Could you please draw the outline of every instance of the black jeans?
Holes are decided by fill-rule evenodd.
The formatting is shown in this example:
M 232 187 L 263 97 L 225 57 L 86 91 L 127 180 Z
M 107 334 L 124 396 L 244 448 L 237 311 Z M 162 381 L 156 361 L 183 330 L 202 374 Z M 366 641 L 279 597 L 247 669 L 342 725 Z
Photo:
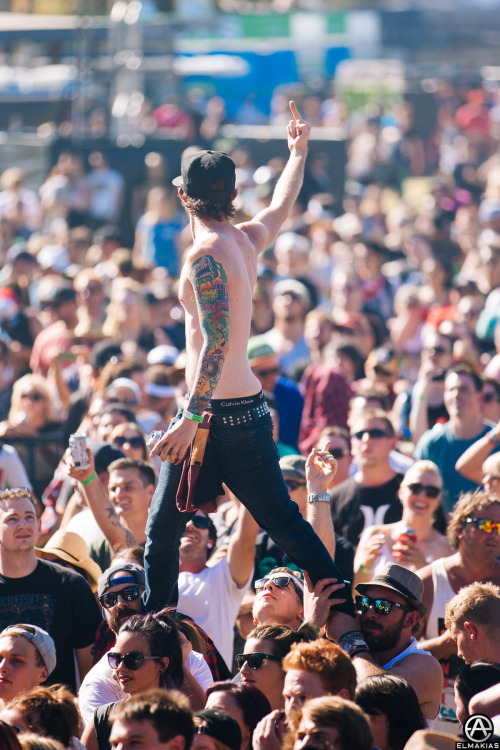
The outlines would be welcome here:
M 249 511 L 260 526 L 299 568 L 307 571 L 314 583 L 323 578 L 336 578 L 342 582 L 342 576 L 327 550 L 310 525 L 302 516 L 296 503 L 291 500 L 279 465 L 279 455 L 272 437 L 272 419 L 267 413 L 256 421 L 238 426 L 210 426 L 210 435 L 202 471 L 216 474 L 219 481 L 224 482 Z M 165 461 L 162 466 L 158 485 L 152 500 L 146 529 L 147 537 L 145 552 L 146 585 L 145 606 L 151 612 L 170 604 L 176 607 L 178 595 L 177 581 L 179 570 L 179 541 L 187 523 L 193 514 L 179 511 L 176 505 L 176 494 L 183 467 Z M 347 598 L 346 603 L 338 606 L 338 610 L 354 614 L 350 586 L 346 585 L 344 590 L 338 591 L 338 597 Z M 204 481 L 202 473 L 197 481 Z

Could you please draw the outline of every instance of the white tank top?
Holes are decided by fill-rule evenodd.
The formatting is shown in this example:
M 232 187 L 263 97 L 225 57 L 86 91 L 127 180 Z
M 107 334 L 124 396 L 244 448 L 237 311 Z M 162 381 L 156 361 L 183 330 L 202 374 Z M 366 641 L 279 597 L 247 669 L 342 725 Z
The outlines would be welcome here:
M 436 638 L 446 630 L 444 623 L 445 611 L 445 606 L 456 594 L 450 584 L 445 564 L 446 558 L 441 558 L 432 562 L 432 577 L 434 593 L 433 604 L 428 617 L 426 632 L 426 638 Z M 443 691 L 440 710 L 433 726 L 433 730 L 458 735 L 461 727 L 456 716 L 454 694 L 454 683 L 457 672 L 464 663 L 458 656 L 454 655 L 447 658 L 439 660 L 443 671 Z

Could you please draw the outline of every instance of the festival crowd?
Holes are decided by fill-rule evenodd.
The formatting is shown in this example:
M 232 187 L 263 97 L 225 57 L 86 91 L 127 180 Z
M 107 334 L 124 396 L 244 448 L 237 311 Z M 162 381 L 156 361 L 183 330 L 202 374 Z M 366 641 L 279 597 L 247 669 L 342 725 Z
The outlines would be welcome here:
M 303 115 L 314 127 L 343 126 L 346 139 L 345 186 L 336 184 L 326 142 L 311 150 L 300 196 L 276 240 L 260 257 L 247 354 L 272 414 L 275 444 L 287 490 L 353 589 L 354 611 L 342 594 L 342 579 L 311 580 L 308 570 L 298 570 L 229 489 L 218 497 L 216 512 L 195 511 L 180 539 L 178 583 L 170 598 L 149 589 L 143 560 L 148 514 L 162 461 L 149 453 L 147 435 L 167 429 L 186 396 L 184 312 L 178 297 L 179 273 L 191 240 L 188 219 L 170 182 L 179 168 L 154 151 L 145 157 L 143 181 L 130 190 L 104 153 L 62 152 L 38 192 L 27 188 L 22 163 L 0 176 L 0 748 L 190 750 L 414 750 L 427 747 L 454 748 L 472 714 L 490 717 L 492 742 L 500 735 L 500 288 L 500 111 L 495 92 L 435 81 L 436 125 L 426 137 L 419 133 L 408 102 L 378 110 L 371 106 L 350 115 L 336 98 L 303 97 Z M 236 144 L 229 154 L 237 166 L 236 224 L 268 207 L 284 163 L 278 157 L 257 165 L 248 150 Z M 76 464 L 67 445 L 74 434 L 86 436 L 88 466 Z M 121 225 L 126 210 L 136 235 L 126 247 Z M 278 94 L 273 105 L 272 123 L 284 122 Z

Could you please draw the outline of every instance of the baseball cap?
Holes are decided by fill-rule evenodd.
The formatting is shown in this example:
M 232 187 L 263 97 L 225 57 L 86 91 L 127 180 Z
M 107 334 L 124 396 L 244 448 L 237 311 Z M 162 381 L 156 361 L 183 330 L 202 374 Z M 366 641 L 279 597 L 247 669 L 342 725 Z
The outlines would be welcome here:
M 163 345 L 159 345 L 150 350 L 147 356 L 147 365 L 164 364 L 173 365 L 175 362 L 180 352 L 176 347 L 164 344 Z
M 256 336 L 249 339 L 247 347 L 247 355 L 251 367 L 253 367 L 264 362 L 271 361 L 277 363 L 277 357 L 271 345 L 263 338 L 259 336 Z
M 358 584 L 355 588 L 361 595 L 365 594 L 368 587 L 375 586 L 383 587 L 393 591 L 404 597 L 413 609 L 417 610 L 423 618 L 427 613 L 427 608 L 422 602 L 424 587 L 423 581 L 413 572 L 395 563 L 386 563 L 372 579 L 372 580 L 365 583 Z
M 194 716 L 202 719 L 203 723 L 195 728 L 195 734 L 204 734 L 213 738 L 224 744 L 233 750 L 240 750 L 241 742 L 241 731 L 237 721 L 223 711 L 216 709 L 205 709 L 195 713 Z
M 280 467 L 283 473 L 287 475 L 288 477 L 296 479 L 306 479 L 306 458 L 300 455 L 292 455 L 294 454 L 282 457 L 279 462 Z
M 112 586 L 129 583 L 135 585 L 145 588 L 145 573 L 144 568 L 134 563 L 119 563 L 107 569 L 99 578 L 98 583 L 98 597 L 100 597 Z
M 30 624 L 21 623 L 6 627 L 0 634 L 0 636 L 9 635 L 13 634 L 25 637 L 32 643 L 39 653 L 47 669 L 49 676 L 56 666 L 56 649 L 54 641 L 48 632 L 41 628 Z
M 284 279 L 276 284 L 273 291 L 274 297 L 285 295 L 288 293 L 293 293 L 300 299 L 305 308 L 309 309 L 311 305 L 311 296 L 306 286 L 301 282 L 295 279 Z
M 181 175 L 173 180 L 172 184 L 183 189 L 191 198 L 206 200 L 222 201 L 230 197 L 235 187 L 236 178 L 235 171 L 235 164 L 226 152 L 205 150 L 186 155 L 183 159 L 181 165 Z M 210 190 L 211 184 L 220 180 L 224 182 L 224 190 Z

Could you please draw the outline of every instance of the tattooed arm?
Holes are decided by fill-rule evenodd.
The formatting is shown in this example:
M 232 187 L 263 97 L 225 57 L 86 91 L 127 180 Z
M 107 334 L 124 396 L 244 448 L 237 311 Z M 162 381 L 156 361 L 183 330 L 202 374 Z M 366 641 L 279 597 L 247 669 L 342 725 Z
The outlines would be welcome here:
M 134 534 L 121 523 L 100 480 L 96 478 L 87 485 L 81 483 L 89 478 L 95 470 L 93 454 L 87 449 L 90 465 L 87 469 L 80 469 L 74 466 L 69 450 L 65 453 L 64 460 L 68 474 L 79 481 L 80 490 L 99 527 L 108 541 L 114 553 L 123 548 L 138 545 Z
M 191 266 L 189 277 L 193 288 L 203 341 L 198 361 L 192 390 L 186 410 L 195 415 L 201 416 L 216 387 L 222 372 L 228 347 L 230 322 L 228 287 L 227 276 L 223 265 L 209 253 L 195 259 Z M 183 458 L 196 434 L 198 422 L 184 417 L 157 443 L 151 455 L 159 454 L 162 459 L 177 463 Z

